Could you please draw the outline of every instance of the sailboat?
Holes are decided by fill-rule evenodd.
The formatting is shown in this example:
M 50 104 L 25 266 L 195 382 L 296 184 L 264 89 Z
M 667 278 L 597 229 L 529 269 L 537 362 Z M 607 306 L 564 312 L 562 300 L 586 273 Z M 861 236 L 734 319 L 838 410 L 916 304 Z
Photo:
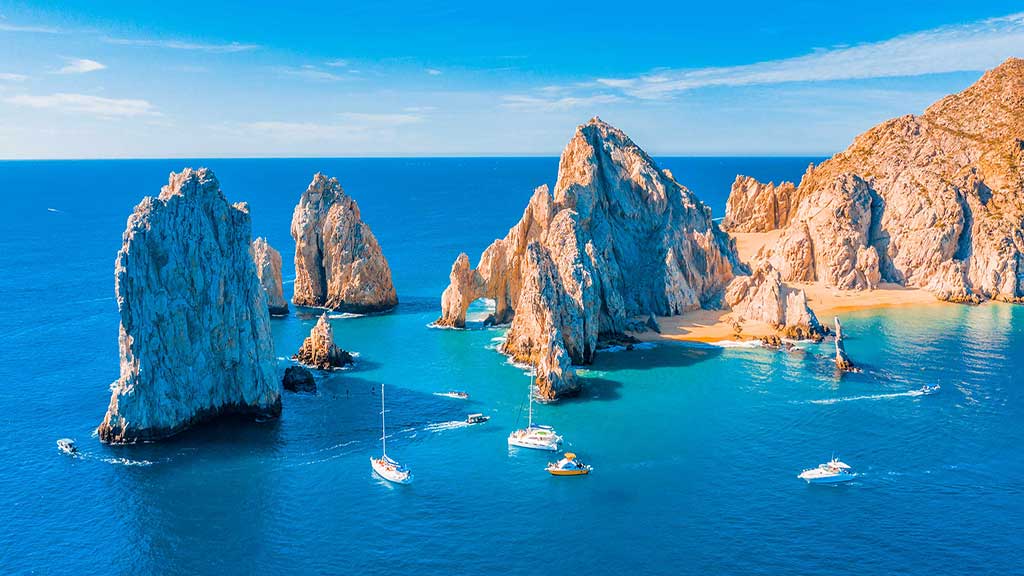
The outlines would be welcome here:
M 413 478 L 411 471 L 397 461 L 393 459 L 386 454 L 386 432 L 385 419 L 384 386 L 382 382 L 381 387 L 381 400 L 382 408 L 381 412 L 382 420 L 382 456 L 379 458 L 370 458 L 371 467 L 378 475 L 388 481 L 400 484 L 408 484 L 412 482 Z
M 529 415 L 528 426 L 524 429 L 515 430 L 508 436 L 508 445 L 518 447 L 551 451 L 558 451 L 562 439 L 551 426 L 534 424 L 532 420 L 533 390 L 535 388 L 532 374 L 529 391 Z

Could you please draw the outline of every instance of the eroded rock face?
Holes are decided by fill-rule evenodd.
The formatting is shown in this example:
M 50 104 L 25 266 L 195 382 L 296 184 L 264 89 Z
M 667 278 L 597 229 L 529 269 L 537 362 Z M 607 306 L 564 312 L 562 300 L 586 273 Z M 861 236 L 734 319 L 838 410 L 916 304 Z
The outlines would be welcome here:
M 744 319 L 768 324 L 777 328 L 784 336 L 800 339 L 820 339 L 823 335 L 823 329 L 814 313 L 808 305 L 805 293 L 801 290 L 794 289 L 786 286 L 782 281 L 780 273 L 767 262 L 761 262 L 751 275 L 739 276 L 729 284 L 725 297 L 726 303 Z
M 310 370 L 303 366 L 289 366 L 285 371 L 282 381 L 283 388 L 286 390 L 299 393 L 315 393 L 317 390 L 315 379 Z
M 260 283 L 267 296 L 268 308 L 270 314 L 275 316 L 286 315 L 289 311 L 287 302 L 283 296 L 282 275 L 282 259 L 280 253 L 271 246 L 262 236 L 253 241 L 251 249 L 253 258 Z
M 352 363 L 353 359 L 350 353 L 338 347 L 334 342 L 333 331 L 326 313 L 324 313 L 313 328 L 310 334 L 304 341 L 298 352 L 292 358 L 303 365 L 322 370 L 328 370 L 345 366 Z
M 293 303 L 300 306 L 320 307 L 359 313 L 387 311 L 396 306 L 398 301 L 389 266 L 375 237 L 367 224 L 362 221 L 358 206 L 354 200 L 345 194 L 337 179 L 317 173 L 295 208 L 291 225 L 291 234 L 296 243 L 295 261 L 296 275 Z
M 907 115 L 884 123 L 859 136 L 848 149 L 806 173 L 796 193 L 801 203 L 769 256 L 785 281 L 820 281 L 844 289 L 869 289 L 881 281 L 928 289 L 943 300 L 972 302 L 989 299 L 1019 302 L 1024 294 L 1024 60 L 1012 59 L 990 71 L 969 89 L 936 102 L 920 116 Z
M 231 205 L 224 196 L 212 171 L 188 169 L 172 175 L 158 197 L 145 197 L 129 218 L 115 265 L 115 288 L 120 316 L 120 378 L 113 384 L 110 406 L 97 432 L 102 441 L 115 444 L 166 438 L 202 420 L 230 414 L 270 417 L 280 414 L 280 384 L 269 324 L 266 295 L 260 284 L 250 252 L 251 226 L 246 204 Z
M 673 315 L 703 307 L 720 307 L 725 288 L 737 273 L 746 273 L 729 238 L 712 222 L 710 209 L 654 162 L 621 131 L 596 118 L 579 127 L 562 154 L 554 192 L 543 186 L 536 189 L 520 221 L 505 236 L 485 249 L 475 270 L 465 254 L 460 255 L 451 269 L 450 284 L 442 296 L 442 313 L 438 325 L 464 327 L 467 306 L 479 297 L 495 300 L 495 322 L 512 322 L 502 351 L 538 367 L 538 388 L 543 397 L 555 397 L 579 389 L 570 365 L 591 362 L 600 341 L 617 338 L 649 317 Z
M 837 369 L 846 372 L 857 372 L 859 370 L 850 359 L 846 352 L 841 324 L 838 317 L 834 317 L 835 335 L 835 343 L 836 355 L 835 360 Z
M 783 182 L 778 185 L 771 183 L 762 183 L 751 177 L 738 175 L 732 186 L 731 192 L 727 202 L 725 217 L 722 224 L 722 228 L 731 232 L 765 232 L 787 226 L 798 204 L 797 187 L 791 182 Z

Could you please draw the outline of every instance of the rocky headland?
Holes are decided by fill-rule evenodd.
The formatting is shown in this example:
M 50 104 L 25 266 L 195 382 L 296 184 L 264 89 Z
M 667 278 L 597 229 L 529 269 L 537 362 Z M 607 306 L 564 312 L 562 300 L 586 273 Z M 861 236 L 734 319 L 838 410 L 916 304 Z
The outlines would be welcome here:
M 856 138 L 849 148 L 817 166 L 810 167 L 797 188 L 761 184 L 748 178 L 739 178 L 730 196 L 726 224 L 734 232 L 774 232 L 756 260 L 769 263 L 787 283 L 817 283 L 833 289 L 867 291 L 884 284 L 927 290 L 940 300 L 975 303 L 990 299 L 1011 302 L 1024 301 L 1024 60 L 1013 58 L 990 71 L 963 92 L 943 98 L 918 115 L 907 115 L 882 123 Z
M 703 308 L 720 309 L 729 304 L 778 328 L 811 333 L 821 328 L 799 294 L 770 284 L 778 277 L 769 273 L 750 275 L 738 259 L 733 241 L 713 223 L 710 209 L 619 130 L 596 118 L 578 128 L 561 156 L 555 188 L 537 187 L 518 224 L 484 251 L 475 269 L 465 253 L 458 256 L 450 272 L 450 284 L 442 296 L 441 326 L 464 327 L 467 307 L 479 297 L 495 300 L 494 322 L 512 322 L 501 350 L 518 361 L 530 363 L 536 368 L 539 395 L 549 399 L 575 392 L 580 388 L 571 365 L 588 364 L 603 341 L 623 339 L 627 333 L 647 331 L 652 316 L 672 316 Z M 743 287 L 729 290 L 730 282 L 741 282 Z
M 97 431 L 102 442 L 117 443 L 158 440 L 172 435 L 200 421 L 227 415 L 274 417 L 281 411 L 280 382 L 277 371 L 265 291 L 260 284 L 250 251 L 251 227 L 247 205 L 228 203 L 212 171 L 187 169 L 171 176 L 157 198 L 145 197 L 130 215 L 115 265 L 115 290 L 120 316 L 120 377 L 113 385 L 108 411 Z
M 282 258 L 279 252 L 270 245 L 265 238 L 259 237 L 253 241 L 251 248 L 259 281 L 267 296 L 268 309 L 271 316 L 279 316 L 288 314 L 289 310 L 287 302 L 283 296 L 282 275 Z
M 299 350 L 292 358 L 303 365 L 320 370 L 328 370 L 345 366 L 353 362 L 353 358 L 350 353 L 340 348 L 335 344 L 333 330 L 325 312 L 313 327 L 310 334 L 304 341 Z
M 395 307 L 398 301 L 389 266 L 375 237 L 367 224 L 362 221 L 359 208 L 355 201 L 345 193 L 337 179 L 317 173 L 295 207 L 291 224 L 291 234 L 296 243 L 295 256 L 296 276 L 293 301 L 297 306 L 320 307 L 356 313 L 382 312 Z

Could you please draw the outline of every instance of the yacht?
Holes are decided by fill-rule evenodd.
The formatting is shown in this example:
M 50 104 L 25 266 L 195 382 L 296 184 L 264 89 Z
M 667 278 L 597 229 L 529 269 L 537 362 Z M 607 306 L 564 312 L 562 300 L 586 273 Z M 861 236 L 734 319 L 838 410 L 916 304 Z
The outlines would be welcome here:
M 468 415 L 466 421 L 467 424 L 476 424 L 483 423 L 489 420 L 491 418 L 481 413 L 474 413 Z
M 433 395 L 457 399 L 469 399 L 469 393 L 462 391 L 448 391 L 446 392 L 437 392 Z
M 925 385 L 921 387 L 918 391 L 921 395 L 928 395 L 933 394 L 938 392 L 941 386 L 937 384 L 935 385 Z
M 562 459 L 557 462 L 549 463 L 546 469 L 551 475 L 558 476 L 571 476 L 588 475 L 593 468 L 578 459 L 575 453 L 567 452 Z
M 69 438 L 63 438 L 56 441 L 59 450 L 64 453 L 70 455 L 77 455 L 78 451 L 75 441 Z
M 529 418 L 527 427 L 513 431 L 508 438 L 508 445 L 525 448 L 552 451 L 558 451 L 562 439 L 552 427 L 532 423 L 533 391 L 534 385 L 532 377 L 529 392 Z
M 382 408 L 381 412 L 382 420 L 382 456 L 379 458 L 370 458 L 371 467 L 379 476 L 391 482 L 399 484 L 408 484 L 412 482 L 413 478 L 411 471 L 396 460 L 393 459 L 386 454 L 386 436 L 384 394 L 384 385 L 381 383 L 381 392 Z
M 822 464 L 815 468 L 805 470 L 797 477 L 804 480 L 808 483 L 838 483 L 850 481 L 855 478 L 855 474 L 851 472 L 851 467 L 843 462 L 833 457 L 829 462 Z

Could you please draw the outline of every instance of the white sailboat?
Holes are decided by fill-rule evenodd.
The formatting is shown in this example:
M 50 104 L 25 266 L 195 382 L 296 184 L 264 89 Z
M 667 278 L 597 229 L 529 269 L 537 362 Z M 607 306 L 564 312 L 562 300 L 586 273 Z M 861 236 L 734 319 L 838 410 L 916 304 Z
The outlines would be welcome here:
M 400 484 L 408 484 L 412 482 L 413 478 L 411 471 L 397 461 L 389 457 L 386 453 L 386 430 L 385 419 L 384 386 L 382 382 L 381 387 L 381 400 L 382 408 L 381 412 L 382 420 L 382 456 L 379 458 L 370 458 L 371 467 L 378 475 L 388 481 Z
M 532 420 L 532 409 L 534 384 L 532 374 L 529 391 L 529 415 L 528 426 L 524 429 L 515 430 L 508 436 L 508 445 L 525 448 L 552 451 L 558 451 L 562 439 L 551 426 L 534 424 Z

